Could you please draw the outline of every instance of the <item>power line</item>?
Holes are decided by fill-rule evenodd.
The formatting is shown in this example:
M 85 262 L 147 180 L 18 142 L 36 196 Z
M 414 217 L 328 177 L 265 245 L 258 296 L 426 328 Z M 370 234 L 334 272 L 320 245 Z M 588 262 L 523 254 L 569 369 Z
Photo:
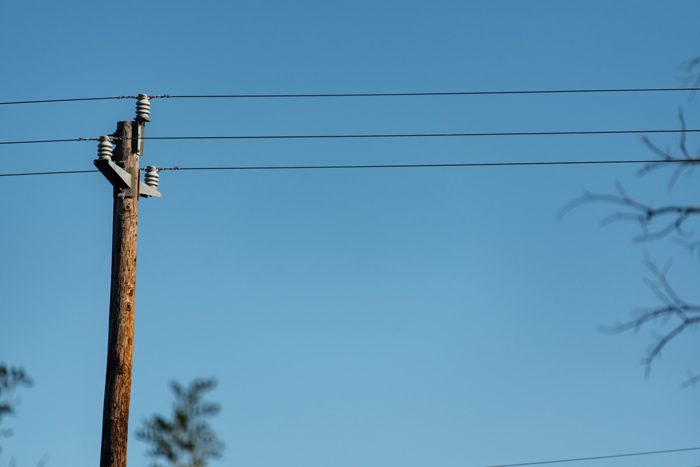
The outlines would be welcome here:
M 566 161 L 532 162 L 509 162 L 475 163 L 433 164 L 402 164 L 380 165 L 357 165 L 313 166 L 243 166 L 221 167 L 175 167 L 158 170 L 174 170 L 191 171 L 214 170 L 291 170 L 314 169 L 364 169 L 387 168 L 427 168 L 470 167 L 509 166 L 534 166 L 557 165 L 581 165 L 659 163 L 696 163 L 700 161 L 689 161 L 688 160 L 624 160 L 602 161 Z M 85 173 L 95 173 L 99 170 L 86 170 L 80 171 L 37 172 L 23 173 L 0 174 L 0 177 L 46 175 L 76 174 Z
M 47 175 L 75 174 L 82 173 L 87 173 L 100 172 L 97 170 L 85 170 L 81 171 L 68 171 L 46 172 L 42 172 L 22 173 L 0 174 L 0 177 L 23 176 Z
M 104 100 L 127 99 L 137 99 L 139 96 L 119 96 L 100 97 L 82 98 L 54 99 L 40 100 L 13 101 L 7 102 L 0 102 L 0 105 L 31 104 L 44 103 L 74 102 L 79 101 L 93 101 Z M 147 97 L 150 99 L 167 97 L 171 96 L 163 95 L 156 95 Z
M 357 134 L 335 135 L 252 135 L 230 136 L 170 136 L 135 138 L 122 138 L 126 139 L 163 140 L 223 140 L 266 139 L 319 139 L 366 138 L 411 138 L 434 137 L 490 137 L 523 136 L 551 136 L 574 135 L 595 135 L 628 134 L 675 133 L 691 133 L 700 132 L 700 129 L 683 129 L 655 130 L 614 130 L 592 131 L 562 131 L 540 132 L 506 132 L 484 133 L 435 133 L 413 134 Z M 0 142 L 0 145 L 46 143 L 89 141 L 95 141 L 99 138 L 79 138 L 75 139 L 65 139 Z
M 105 97 L 83 98 L 56 99 L 42 100 L 15 101 L 9 102 L 0 102 L 0 105 L 30 104 L 43 103 L 71 102 L 80 101 L 94 101 L 101 100 L 122 99 L 132 97 L 130 96 L 116 96 L 112 97 Z
M 399 93 L 344 93 L 312 94 L 240 94 L 218 95 L 171 95 L 149 96 L 149 98 L 161 97 L 166 98 L 324 98 L 347 97 L 396 97 L 429 96 L 511 95 L 524 94 L 561 94 L 584 93 L 628 93 L 661 92 L 699 91 L 700 88 L 618 88 L 616 89 L 580 89 L 558 90 L 484 91 L 431 92 Z M 106 97 L 76 98 L 0 102 L 1 105 L 31 104 L 105 100 L 135 98 L 137 96 L 110 96 Z
M 221 95 L 169 95 L 168 98 L 323 98 L 346 97 L 398 97 L 423 96 L 498 95 L 537 94 L 560 94 L 583 93 L 629 93 L 652 92 L 664 92 L 695 91 L 700 90 L 700 88 L 619 88 L 615 89 L 580 89 L 558 90 L 485 91 L 432 92 L 398 93 L 353 93 L 321 94 L 243 94 Z
M 668 450 L 644 452 L 622 454 L 614 455 L 578 458 L 535 462 L 525 463 L 509 464 L 493 465 L 487 467 L 517 467 L 548 464 L 569 462 L 594 460 L 615 458 L 637 456 L 657 454 L 678 452 L 700 450 L 700 447 L 695 447 L 691 448 L 687 448 Z
M 484 133 L 436 133 L 414 134 L 359 134 L 337 135 L 272 135 L 250 136 L 181 136 L 159 137 L 146 137 L 140 139 L 151 140 L 196 140 L 219 139 L 325 139 L 348 138 L 400 138 L 423 137 L 478 137 L 501 136 L 544 136 L 567 135 L 587 135 L 620 134 L 659 133 L 673 133 L 700 132 L 700 129 L 686 130 L 682 129 L 674 130 L 624 130 L 590 131 L 530 132 L 506 132 Z
M 675 162 L 677 161 L 650 161 L 642 160 L 634 161 L 618 160 L 616 161 L 562 161 L 540 162 L 505 162 L 483 163 L 465 163 L 443 164 L 398 164 L 376 165 L 310 166 L 249 166 L 227 167 L 179 167 L 175 170 L 259 170 L 312 169 L 363 169 L 386 168 L 423 168 L 472 167 L 517 166 L 571 165 L 619 164 L 638 163 Z
M 73 139 L 64 139 L 42 140 L 18 141 L 0 142 L 0 144 L 6 145 L 13 144 L 25 144 L 48 143 L 54 143 L 71 142 L 86 141 L 97 140 L 97 138 L 75 138 Z

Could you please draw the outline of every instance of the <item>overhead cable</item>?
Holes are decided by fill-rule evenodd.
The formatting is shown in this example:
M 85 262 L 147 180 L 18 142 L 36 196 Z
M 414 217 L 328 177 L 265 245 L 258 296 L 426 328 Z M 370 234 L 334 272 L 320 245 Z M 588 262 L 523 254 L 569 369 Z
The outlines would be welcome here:
M 290 169 L 294 170 L 299 169 L 362 169 L 385 168 L 420 168 L 475 167 L 514 166 L 533 166 L 556 165 L 585 165 L 608 164 L 627 164 L 646 163 L 669 162 L 687 162 L 685 161 L 668 161 L 638 160 L 634 161 L 630 160 L 618 160 L 614 161 L 567 161 L 533 162 L 504 162 L 482 163 L 428 164 L 397 164 L 375 165 L 365 165 L 299 166 L 247 166 L 225 167 L 179 167 L 175 170 L 281 170 Z
M 109 100 L 128 99 L 138 99 L 137 95 L 132 96 L 116 96 L 102 97 L 80 98 L 55 99 L 39 100 L 12 101 L 6 102 L 0 102 L 0 105 L 32 104 L 43 103 L 54 103 L 67 102 L 88 101 Z M 171 97 L 167 95 L 156 95 L 150 96 L 149 94 L 148 99 Z
M 27 176 L 46 175 L 53 175 L 72 174 L 87 173 L 100 172 L 97 170 L 84 170 L 80 171 L 67 171 L 45 172 L 40 172 L 20 173 L 0 174 L 0 177 Z
M 436 92 L 376 93 L 332 93 L 310 94 L 230 94 L 208 95 L 159 95 L 149 96 L 149 99 L 156 98 L 324 98 L 347 97 L 396 97 L 429 96 L 509 95 L 526 94 L 562 94 L 585 93 L 634 93 L 659 92 L 699 91 L 700 88 L 615 88 L 613 89 L 579 89 L 557 90 L 531 90 L 479 91 Z M 30 100 L 1 102 L 0 105 L 31 104 L 107 100 L 134 98 L 138 96 L 111 96 L 107 97 L 76 98 L 58 99 Z
M 675 133 L 691 133 L 700 132 L 700 129 L 681 129 L 659 130 L 613 130 L 591 131 L 561 131 L 539 132 L 505 132 L 483 133 L 434 133 L 412 134 L 356 134 L 334 135 L 252 135 L 230 136 L 161 136 L 138 138 L 121 138 L 127 140 L 131 139 L 154 140 L 215 140 L 250 139 L 333 139 L 352 138 L 356 139 L 365 138 L 413 138 L 436 137 L 496 137 L 519 136 L 551 136 L 574 135 L 595 135 L 628 134 Z M 72 139 L 37 140 L 23 141 L 12 141 L 0 142 L 0 145 L 23 144 L 92 141 L 100 140 L 98 138 L 76 138 Z
M 71 139 L 64 139 L 42 140 L 16 141 L 4 142 L 0 142 L 0 144 L 6 145 L 15 144 L 26 144 L 49 143 L 53 143 L 72 142 L 85 141 L 98 140 L 98 138 L 75 138 Z
M 158 170 L 173 170 L 192 171 L 215 170 L 292 170 L 315 169 L 363 169 L 386 168 L 422 168 L 475 167 L 504 166 L 534 166 L 557 165 L 581 165 L 659 163 L 696 163 L 700 161 L 679 160 L 626 160 L 598 161 L 555 161 L 533 162 L 509 162 L 475 163 L 433 164 L 398 164 L 376 165 L 353 165 L 309 166 L 243 166 L 221 167 L 182 167 L 158 168 Z M 40 172 L 0 174 L 0 177 L 46 175 L 90 173 L 99 172 L 96 170 L 78 171 Z
M 596 460 L 626 457 L 637 456 L 660 454 L 690 451 L 700 450 L 700 447 L 694 447 L 692 448 L 687 448 L 667 450 L 642 452 L 593 457 L 577 458 L 565 459 L 546 461 L 524 463 L 508 464 L 504 464 L 488 466 L 486 467 L 518 467 L 549 464 L 571 462 Z
M 327 139 L 350 138 L 412 138 L 435 137 L 456 137 L 531 136 L 581 135 L 625 134 L 674 133 L 700 132 L 700 129 L 675 129 L 673 130 L 619 130 L 597 131 L 574 131 L 530 132 L 505 132 L 483 133 L 435 133 L 413 134 L 357 134 L 335 135 L 263 135 L 257 136 L 253 135 L 243 136 L 176 136 L 154 137 L 145 137 L 139 139 L 152 140 L 196 140 L 219 139 Z
M 323 98 L 346 97 L 398 97 L 421 96 L 437 96 L 506 95 L 529 94 L 560 94 L 583 93 L 625 93 L 660 92 L 698 91 L 700 88 L 619 88 L 615 89 L 579 89 L 557 90 L 518 90 L 496 91 L 468 91 L 446 92 L 426 92 L 404 93 L 342 93 L 310 94 L 242 94 L 220 95 L 169 95 L 168 98 Z
M 53 103 L 64 102 L 87 101 L 107 100 L 127 98 L 132 96 L 115 96 L 113 97 L 105 97 L 83 98 L 54 99 L 42 100 L 11 101 L 9 102 L 0 102 L 0 105 L 32 104 L 41 103 Z

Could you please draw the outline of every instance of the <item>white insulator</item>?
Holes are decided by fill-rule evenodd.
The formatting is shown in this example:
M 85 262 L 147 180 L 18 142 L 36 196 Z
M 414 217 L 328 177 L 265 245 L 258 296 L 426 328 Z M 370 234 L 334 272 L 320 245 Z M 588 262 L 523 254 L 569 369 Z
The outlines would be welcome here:
M 148 99 L 148 94 L 139 94 L 137 103 L 136 108 L 137 119 L 144 121 L 150 121 L 149 117 L 150 113 L 150 103 Z
M 146 166 L 145 183 L 154 189 L 158 187 L 159 181 L 159 176 L 157 168 L 154 166 Z
M 113 145 L 108 136 L 101 136 L 99 139 L 100 141 L 98 145 L 98 158 L 101 160 L 111 160 L 113 152 Z

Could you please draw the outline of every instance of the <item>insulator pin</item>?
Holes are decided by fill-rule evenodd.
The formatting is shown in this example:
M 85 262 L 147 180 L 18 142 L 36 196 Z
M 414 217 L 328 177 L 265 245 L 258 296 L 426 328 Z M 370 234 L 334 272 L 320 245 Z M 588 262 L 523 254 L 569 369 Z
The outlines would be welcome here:
M 101 136 L 99 139 L 100 141 L 98 145 L 98 159 L 103 160 L 111 160 L 113 153 L 113 147 L 111 142 L 109 136 Z
M 145 183 L 149 186 L 155 189 L 159 186 L 159 176 L 157 168 L 154 166 L 147 166 L 145 176 Z
M 139 94 L 137 103 L 136 108 L 137 121 L 146 121 L 150 122 L 149 116 L 150 114 L 150 103 L 148 99 L 148 94 Z

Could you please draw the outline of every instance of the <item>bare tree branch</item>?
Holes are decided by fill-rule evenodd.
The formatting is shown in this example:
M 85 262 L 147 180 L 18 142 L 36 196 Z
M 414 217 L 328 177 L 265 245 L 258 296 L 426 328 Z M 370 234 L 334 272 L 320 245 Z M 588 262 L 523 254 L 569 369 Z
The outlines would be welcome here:
M 642 142 L 651 150 L 659 156 L 662 160 L 658 162 L 654 162 L 647 164 L 639 170 L 638 175 L 642 176 L 654 170 L 668 165 L 667 162 L 675 162 L 675 169 L 673 174 L 668 183 L 668 190 L 672 189 L 675 184 L 682 173 L 688 170 L 690 174 L 694 169 L 696 164 L 700 162 L 700 158 L 692 156 L 687 149 L 686 143 L 687 133 L 687 126 L 682 109 L 679 109 L 679 118 L 681 125 L 681 129 L 679 146 L 683 157 L 675 157 L 670 150 L 662 150 L 654 144 L 645 136 L 641 138 Z
M 696 382 L 700 382 L 700 375 L 695 375 L 691 372 L 693 371 L 688 370 L 688 380 L 681 385 L 681 388 L 686 388 L 691 386 L 695 386 Z
M 584 204 L 601 202 L 617 206 L 619 210 L 600 220 L 603 226 L 616 221 L 633 221 L 639 224 L 642 233 L 635 238 L 636 242 L 661 239 L 673 234 L 678 235 L 674 240 L 688 248 L 691 253 L 700 252 L 700 240 L 692 239 L 693 233 L 685 230 L 688 220 L 700 213 L 700 206 L 688 205 L 670 205 L 658 207 L 642 203 L 630 197 L 618 181 L 617 186 L 617 194 L 599 194 L 585 191 L 583 196 L 568 203 L 559 214 L 560 219 L 573 209 Z M 667 280 L 668 266 L 661 270 L 647 259 L 647 266 L 652 273 L 653 279 L 645 279 L 646 283 L 663 304 L 659 306 L 637 312 L 627 322 L 618 322 L 616 326 L 600 328 L 605 332 L 619 333 L 631 330 L 636 332 L 653 322 L 662 327 L 673 321 L 673 327 L 661 334 L 646 352 L 642 361 L 645 366 L 645 375 L 649 376 L 652 364 L 671 341 L 688 329 L 695 328 L 700 324 L 700 305 L 690 304 L 678 296 Z M 679 109 L 678 117 L 680 122 L 681 129 L 678 147 L 680 155 L 676 155 L 669 149 L 663 150 L 646 136 L 641 137 L 642 142 L 658 157 L 659 161 L 645 164 L 637 175 L 642 176 L 661 167 L 674 166 L 673 173 L 667 185 L 670 191 L 683 173 L 692 174 L 695 167 L 700 161 L 700 150 L 696 156 L 691 155 L 687 147 L 687 125 L 682 109 Z M 700 87 L 700 56 L 683 64 L 682 68 L 686 75 L 686 82 L 692 82 L 692 88 Z M 700 376 L 689 372 L 689 377 L 682 387 L 690 386 L 700 381 Z M 689 95 L 692 101 L 695 90 Z
M 618 182 L 617 187 L 620 195 L 599 194 L 587 192 L 581 197 L 568 204 L 562 211 L 559 217 L 561 218 L 574 208 L 586 203 L 599 202 L 609 203 L 623 206 L 632 210 L 630 211 L 617 212 L 601 220 L 601 225 L 605 226 L 613 222 L 623 220 L 633 220 L 639 223 L 642 233 L 633 240 L 637 242 L 659 239 L 676 232 L 679 236 L 689 238 L 692 234 L 683 230 L 683 225 L 691 216 L 700 214 L 700 206 L 676 206 L 672 205 L 655 208 L 632 199 Z M 652 222 L 670 218 L 664 222 L 662 227 L 651 230 Z
M 696 57 L 681 64 L 679 68 L 681 70 L 687 75 L 682 81 L 687 84 L 691 83 L 689 87 L 696 88 L 700 86 L 700 74 L 697 70 L 700 66 L 700 57 Z M 689 100 L 693 101 L 692 100 L 695 94 L 695 90 L 691 91 Z
M 681 245 L 690 251 L 692 255 L 697 249 L 700 254 L 700 240 L 698 241 L 689 241 L 679 238 L 674 238 L 673 240 L 677 243 Z
M 673 339 L 693 325 L 700 323 L 700 305 L 693 305 L 680 298 L 673 289 L 667 279 L 667 269 L 661 271 L 648 259 L 647 265 L 655 277 L 650 283 L 650 287 L 664 303 L 664 305 L 637 313 L 631 320 L 612 327 L 602 328 L 606 332 L 620 333 L 630 330 L 638 331 L 644 325 L 653 321 L 662 320 L 662 325 L 675 318 L 678 323 L 673 329 L 660 336 L 657 342 L 651 346 L 642 360 L 646 368 L 645 372 L 646 378 L 650 374 L 652 362 L 660 356 L 661 352 Z M 691 376 L 690 381 L 700 381 L 700 376 Z

